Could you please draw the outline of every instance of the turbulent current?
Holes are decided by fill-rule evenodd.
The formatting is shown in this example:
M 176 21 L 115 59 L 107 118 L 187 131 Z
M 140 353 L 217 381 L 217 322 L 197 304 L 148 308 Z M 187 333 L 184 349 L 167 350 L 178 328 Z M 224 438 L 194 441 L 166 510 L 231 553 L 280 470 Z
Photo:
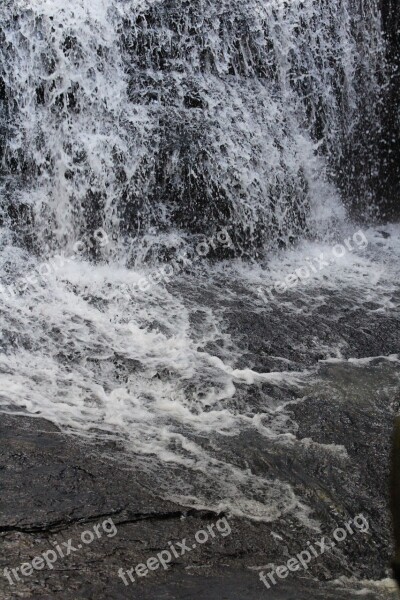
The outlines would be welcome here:
M 377 1 L 323 0 L 190 0 L 4 0 L 0 12 L 0 190 L 1 196 L 0 405 L 3 412 L 47 418 L 69 433 L 120 445 L 125 459 L 142 471 L 164 496 L 183 503 L 271 522 L 284 514 L 317 528 L 303 488 L 294 489 L 289 474 L 258 458 L 260 448 L 312 457 L 327 456 L 344 465 L 348 459 L 346 444 L 301 437 L 292 409 L 312 396 L 325 406 L 346 401 L 345 380 L 356 402 L 375 402 L 378 393 L 389 397 L 399 384 L 398 358 L 391 345 L 390 330 L 380 336 L 380 319 L 398 319 L 399 229 L 361 226 L 349 220 L 351 179 L 358 175 L 360 194 L 370 194 L 350 156 L 367 128 L 366 138 L 376 135 L 385 80 L 384 45 Z M 372 371 L 374 384 L 366 393 L 363 380 Z

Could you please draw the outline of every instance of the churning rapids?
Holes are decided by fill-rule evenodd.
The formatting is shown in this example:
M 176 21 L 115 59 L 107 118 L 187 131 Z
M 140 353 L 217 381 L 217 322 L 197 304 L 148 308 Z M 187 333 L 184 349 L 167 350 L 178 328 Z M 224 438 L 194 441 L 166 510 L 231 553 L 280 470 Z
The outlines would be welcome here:
M 294 474 L 271 466 L 261 452 L 289 454 L 318 462 L 322 456 L 347 470 L 349 463 L 346 440 L 314 439 L 301 432 L 296 417 L 303 403 L 317 397 L 316 412 L 347 402 L 357 412 L 381 410 L 399 388 L 399 363 L 395 348 L 399 312 L 400 230 L 396 225 L 372 226 L 351 223 L 351 201 L 345 196 L 357 169 L 351 165 L 349 149 L 376 108 L 384 81 L 383 41 L 377 3 L 365 2 L 361 16 L 350 1 L 265 0 L 4 0 L 0 13 L 1 298 L 0 405 L 3 412 L 47 418 L 69 434 L 116 442 L 125 448 L 126 460 L 140 468 L 163 495 L 186 506 L 222 511 L 260 521 L 273 521 L 285 514 L 306 527 L 319 527 L 303 486 L 296 485 Z M 299 270 L 289 286 L 274 287 Z

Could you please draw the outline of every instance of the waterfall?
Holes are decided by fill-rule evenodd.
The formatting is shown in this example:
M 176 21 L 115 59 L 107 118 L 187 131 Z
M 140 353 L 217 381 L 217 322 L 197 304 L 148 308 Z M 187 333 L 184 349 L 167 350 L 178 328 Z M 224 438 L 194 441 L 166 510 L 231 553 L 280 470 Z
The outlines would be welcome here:
M 373 232 L 369 246 L 364 232 L 355 232 L 348 214 L 366 197 L 372 206 L 376 154 L 368 152 L 380 134 L 380 114 L 386 82 L 385 43 L 377 0 L 3 0 L 0 17 L 0 411 L 46 418 L 67 432 L 120 444 L 158 492 L 180 503 L 271 522 L 286 513 L 309 525 L 310 510 L 299 486 L 281 471 L 286 459 L 271 465 L 262 452 L 293 451 L 293 458 L 319 448 L 340 460 L 346 454 L 343 446 L 297 439 L 294 418 L 284 407 L 299 400 L 314 373 L 309 370 L 322 358 L 341 358 L 373 345 L 396 329 L 387 320 L 385 334 L 359 316 L 373 321 L 394 307 L 393 282 L 399 274 L 386 257 L 400 255 L 394 236 Z M 258 291 L 306 272 L 309 278 L 281 295 L 260 297 Z M 206 258 L 187 270 L 177 258 L 210 240 Z M 346 327 L 354 306 L 358 307 L 356 327 Z M 341 243 L 343 261 L 332 253 L 332 244 Z M 242 451 L 247 442 L 254 445 L 248 455 Z
M 6 0 L 0 15 L 0 80 L 1 174 L 3 201 L 3 223 L 39 253 L 61 248 L 68 251 L 84 233 L 102 226 L 113 241 L 106 251 L 128 263 L 164 257 L 196 236 L 213 234 L 220 227 L 230 227 L 236 253 L 257 257 L 263 248 L 285 245 L 302 235 L 320 235 L 336 220 L 343 218 L 349 179 L 363 168 L 349 164 L 349 153 L 355 147 L 365 115 L 366 97 L 372 113 L 379 98 L 379 79 L 382 75 L 383 49 L 377 1 L 281 0 L 207 1 L 74 0 L 67 4 L 59 0 Z

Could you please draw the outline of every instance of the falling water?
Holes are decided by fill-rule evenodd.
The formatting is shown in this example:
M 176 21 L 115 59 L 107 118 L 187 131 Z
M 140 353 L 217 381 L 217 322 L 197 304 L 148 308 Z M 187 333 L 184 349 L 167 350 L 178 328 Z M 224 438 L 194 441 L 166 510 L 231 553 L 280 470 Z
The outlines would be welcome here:
M 4 0 L 0 15 L 0 130 L 2 217 L 0 268 L 2 278 L 0 360 L 0 404 L 3 411 L 48 418 L 70 433 L 122 441 L 130 458 L 157 480 L 157 489 L 187 505 L 225 509 L 257 519 L 272 520 L 287 512 L 310 524 L 308 508 L 288 482 L 253 466 L 242 456 L 243 437 L 256 443 L 295 444 L 296 425 L 284 408 L 301 397 L 315 356 L 340 357 L 343 348 L 326 341 L 284 339 L 267 372 L 246 349 L 247 329 L 236 335 L 225 323 L 235 311 L 243 315 L 249 306 L 255 315 L 269 311 L 255 291 L 270 253 L 269 277 L 279 262 L 288 273 L 302 263 L 304 254 L 324 250 L 334 232 L 346 231 L 346 183 L 352 172 L 348 165 L 348 148 L 378 100 L 383 68 L 383 44 L 376 1 L 274 0 L 69 0 Z M 347 285 L 346 302 L 378 303 L 378 308 L 391 310 L 391 286 L 379 297 L 379 279 L 368 281 L 374 260 L 368 255 L 348 257 L 346 264 L 332 273 L 328 287 Z M 175 271 L 173 279 L 144 288 L 137 283 L 182 250 L 209 239 L 230 241 L 216 244 L 190 275 Z M 319 279 L 306 301 L 325 303 Z M 391 242 L 373 236 L 382 253 L 396 252 Z M 294 300 L 286 304 L 294 320 L 301 311 Z M 306 358 L 296 362 L 287 354 L 289 345 Z M 344 448 L 331 445 L 324 450 L 343 457 Z M 239 259 L 253 259 L 244 276 Z M 102 244 L 94 241 L 94 232 L 103 231 Z M 76 243 L 83 245 L 81 256 L 75 255 Z M 59 263 L 51 261 L 57 252 L 64 257 Z M 260 339 L 260 349 L 271 342 Z M 355 292 L 352 277 L 360 284 Z
M 376 2 L 363 3 L 363 15 L 347 0 L 334 3 L 324 1 L 212 2 L 77 0 L 71 2 L 10 0 L 2 10 L 0 67 L 3 126 L 2 169 L 4 193 L 13 207 L 5 203 L 5 222 L 10 214 L 38 250 L 61 248 L 70 250 L 74 242 L 89 229 L 104 228 L 113 240 L 113 253 L 124 259 L 148 258 L 143 245 L 158 256 L 184 242 L 190 234 L 206 235 L 225 225 L 232 228 L 237 251 L 256 256 L 267 245 L 284 244 L 306 233 L 316 235 L 343 215 L 337 182 L 344 179 L 343 164 L 345 145 L 357 128 L 366 96 L 372 105 L 377 97 L 382 48 Z

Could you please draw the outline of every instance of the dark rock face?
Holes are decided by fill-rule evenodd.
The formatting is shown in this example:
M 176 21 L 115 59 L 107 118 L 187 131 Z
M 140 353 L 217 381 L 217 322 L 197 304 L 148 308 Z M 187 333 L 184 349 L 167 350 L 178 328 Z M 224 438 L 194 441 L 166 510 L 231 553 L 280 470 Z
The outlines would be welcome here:
M 117 462 L 119 449 L 88 446 L 62 434 L 52 425 L 43 420 L 8 416 L 2 416 L 0 450 L 2 489 L 2 508 L 0 531 L 4 553 L 1 559 L 0 591 L 4 600 L 15 598 L 75 600 L 102 599 L 195 600 L 258 600 L 267 592 L 253 567 L 270 563 L 285 564 L 289 557 L 307 548 L 307 540 L 320 540 L 322 533 L 301 530 L 296 523 L 283 520 L 269 524 L 229 518 L 231 534 L 173 560 L 168 570 L 158 570 L 126 587 L 118 576 L 118 569 L 122 567 L 124 572 L 167 548 L 170 541 L 192 540 L 196 531 L 204 530 L 222 515 L 187 509 L 161 499 L 147 487 L 144 475 Z M 387 421 L 373 422 L 367 417 L 360 426 L 360 439 L 354 440 L 353 463 L 347 474 L 343 471 L 335 494 L 332 484 L 341 463 L 330 460 L 320 472 L 317 461 L 313 470 L 305 471 L 295 456 L 285 456 L 285 448 L 269 449 L 269 460 L 298 478 L 298 487 L 308 488 L 309 500 L 323 519 L 325 535 L 361 510 L 367 515 L 371 525 L 368 537 L 359 533 L 334 552 L 330 552 L 314 561 L 299 580 L 293 574 L 268 591 L 268 597 L 278 600 L 300 599 L 347 600 L 354 597 L 354 591 L 342 590 L 308 579 L 315 576 L 321 580 L 345 574 L 350 577 L 355 574 L 370 578 L 383 577 L 388 559 L 387 513 L 384 508 L 386 469 L 381 463 L 387 449 Z M 70 538 L 75 550 L 55 563 L 53 569 L 38 570 L 10 586 L 2 571 L 4 567 L 15 568 Z M 302 424 L 299 436 L 320 433 L 321 440 L 339 442 L 335 410 L 331 407 L 320 422 L 314 420 L 315 405 L 297 412 Z M 81 549 L 76 548 L 82 532 L 111 517 L 117 529 L 116 536 L 104 535 Z M 372 424 L 374 429 L 374 445 L 360 443 Z M 342 412 L 343 442 L 355 431 L 346 431 L 350 422 Z M 245 440 L 247 457 L 257 450 L 250 440 Z M 355 495 L 349 492 L 350 481 L 356 478 L 359 489 Z M 328 508 L 331 501 L 335 507 L 335 514 Z M 373 593 L 369 598 L 387 598 Z M 381 448 L 380 439 L 385 443 L 385 453 Z M 379 470 L 384 477 L 374 477 Z M 105 456 L 112 451 L 112 459 Z
M 395 424 L 393 439 L 391 477 L 391 507 L 393 520 L 396 551 L 396 554 L 393 566 L 394 574 L 400 586 L 400 418 L 397 418 Z
M 338 182 L 349 202 L 350 211 L 359 218 L 366 220 L 372 217 L 379 221 L 397 220 L 400 216 L 400 90 L 400 44 L 399 5 L 398 0 L 390 0 L 380 3 L 380 11 L 377 16 L 381 23 L 383 34 L 382 55 L 376 66 L 380 88 L 372 99 L 363 93 L 363 78 L 368 77 L 368 73 L 360 70 L 358 92 L 364 101 L 360 108 L 360 118 L 352 134 L 345 145 L 343 169 L 345 177 Z M 364 51 L 368 55 L 368 47 Z M 361 5 L 355 9 L 361 10 Z
M 400 212 L 400 91 L 400 6 L 398 0 L 387 0 L 382 3 L 383 26 L 387 42 L 387 60 L 390 77 L 390 81 L 385 99 L 385 105 L 383 111 L 383 132 L 381 144 L 380 183 L 379 193 L 383 209 L 383 215 L 389 218 L 400 218 Z

